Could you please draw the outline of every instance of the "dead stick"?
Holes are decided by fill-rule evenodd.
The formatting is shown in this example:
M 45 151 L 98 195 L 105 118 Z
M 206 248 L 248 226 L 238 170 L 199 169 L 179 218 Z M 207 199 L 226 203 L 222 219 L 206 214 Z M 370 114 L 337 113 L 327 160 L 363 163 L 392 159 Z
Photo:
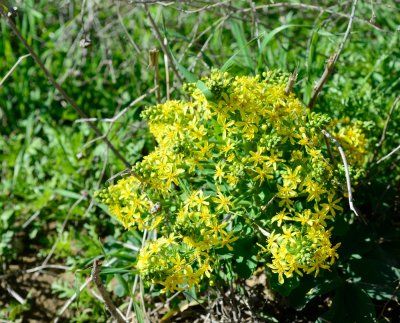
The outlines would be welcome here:
M 394 110 L 398 104 L 400 100 L 400 94 L 395 100 L 390 109 L 384 125 L 384 127 L 380 140 L 377 144 L 376 146 L 379 148 L 383 143 L 384 142 L 387 130 L 388 124 L 390 120 L 392 114 Z
M 377 165 L 378 164 L 384 160 L 385 160 L 394 154 L 398 151 L 400 150 L 400 145 L 397 147 L 388 154 L 377 161 Z
M 160 84 L 159 67 L 158 62 L 159 50 L 155 48 L 149 51 L 149 67 L 154 69 L 154 80 L 155 88 L 157 88 L 156 94 L 157 102 L 159 105 L 161 103 Z
M 322 130 L 323 135 L 329 139 L 337 146 L 342 159 L 345 171 L 346 181 L 347 185 L 348 197 L 350 210 L 351 210 L 357 215 L 355 216 L 359 216 L 354 206 L 352 193 L 351 182 L 348 167 L 347 160 L 343 149 L 337 140 L 325 130 Z
M 171 64 L 171 67 L 176 76 L 181 84 L 183 84 L 184 83 L 182 78 L 179 73 L 174 63 L 173 57 L 172 56 L 167 47 L 164 45 L 163 38 L 149 10 L 148 9 L 147 4 L 143 4 L 147 15 L 153 28 L 156 38 L 157 38 L 164 53 L 168 57 Z
M 62 96 L 83 119 L 87 119 L 88 117 L 79 107 L 75 101 L 67 94 L 61 86 L 55 79 L 49 70 L 45 66 L 39 57 L 33 49 L 27 42 L 26 40 L 21 34 L 12 20 L 7 15 L 0 5 L 0 15 L 4 16 L 8 24 L 14 33 L 31 55 L 34 60 L 39 66 L 51 84 L 59 91 Z M 131 168 L 130 164 L 113 145 L 102 133 L 97 127 L 90 122 L 88 122 L 89 127 L 99 136 L 120 160 L 124 163 L 127 168 Z
M 14 65 L 6 74 L 0 82 L 0 88 L 7 79 L 13 72 L 22 61 L 26 58 L 30 56 L 31 56 L 31 54 L 28 54 L 21 56 Z
M 295 82 L 296 82 L 298 75 L 298 67 L 296 67 L 296 70 L 292 73 L 290 73 L 289 78 L 285 91 L 285 95 L 289 95 L 293 88 Z
M 101 267 L 98 260 L 96 259 L 93 264 L 92 272 L 91 275 L 92 279 L 97 287 L 98 290 L 102 297 L 107 308 L 113 317 L 113 318 L 117 320 L 118 323 L 125 323 L 127 322 L 125 318 L 121 315 L 116 307 L 113 303 L 108 293 L 102 283 L 99 274 Z
M 308 107 L 312 110 L 321 91 L 324 85 L 333 71 L 336 63 L 340 54 L 344 47 L 345 43 L 349 37 L 352 27 L 355 16 L 355 11 L 358 0 L 353 1 L 352 9 L 347 28 L 345 34 L 336 51 L 333 53 L 328 61 L 324 71 L 322 75 L 314 88 L 312 96 L 310 101 Z

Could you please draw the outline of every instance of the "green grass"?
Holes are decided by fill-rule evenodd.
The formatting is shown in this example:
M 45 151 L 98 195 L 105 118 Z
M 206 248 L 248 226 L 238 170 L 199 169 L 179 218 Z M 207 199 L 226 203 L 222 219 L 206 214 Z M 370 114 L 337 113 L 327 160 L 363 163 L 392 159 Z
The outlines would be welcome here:
M 136 258 L 134 248 L 141 245 L 140 234 L 125 231 L 93 198 L 93 192 L 104 185 L 106 180 L 124 170 L 124 166 L 95 135 L 48 82 L 32 58 L 24 59 L 0 88 L 0 154 L 1 171 L 0 204 L 0 277 L 10 273 L 14 265 L 23 270 L 40 265 L 54 248 L 50 263 L 68 266 L 72 280 L 53 279 L 53 296 L 60 299 L 52 315 L 73 295 L 90 275 L 91 263 L 96 256 L 113 265 L 101 275 L 117 303 L 125 314 L 135 285 L 138 294 L 140 284 L 136 281 L 133 264 Z M 346 118 L 370 122 L 369 138 L 371 155 L 376 155 L 366 166 L 366 174 L 355 189 L 356 204 L 368 220 L 368 226 L 356 221 L 349 232 L 337 232 L 343 242 L 339 275 L 321 288 L 321 293 L 330 297 L 335 304 L 325 318 L 339 322 L 340 304 L 347 296 L 373 305 L 362 309 L 378 317 L 383 306 L 394 294 L 399 275 L 398 246 L 399 232 L 398 228 L 400 171 L 398 153 L 377 165 L 376 161 L 400 145 L 400 107 L 396 108 L 389 121 L 385 141 L 377 148 L 389 110 L 400 92 L 400 53 L 399 44 L 400 6 L 395 0 L 381 3 L 359 2 L 351 35 L 313 110 L 326 113 L 335 118 Z M 225 68 L 234 74 L 256 74 L 271 68 L 291 72 L 298 68 L 299 75 L 293 90 L 305 103 L 309 102 L 314 84 L 321 76 L 327 61 L 342 39 L 347 26 L 351 6 L 348 2 L 326 1 L 307 1 L 312 5 L 330 9 L 322 13 L 313 7 L 289 5 L 295 1 L 283 1 L 283 5 L 253 11 L 247 1 L 229 2 L 208 9 L 205 2 L 197 1 L 190 4 L 148 5 L 168 48 L 184 78 L 199 77 L 210 73 L 211 68 Z M 71 2 L 30 1 L 20 5 L 16 24 L 21 33 L 67 92 L 88 116 L 100 119 L 111 118 L 148 90 L 154 87 L 153 71 L 148 67 L 148 51 L 153 48 L 159 48 L 160 85 L 162 100 L 166 98 L 166 72 L 163 53 L 145 11 L 141 5 L 103 1 Z M 155 104 L 157 97 L 153 94 L 146 97 L 114 123 L 95 121 L 97 125 L 127 160 L 133 164 L 153 149 L 153 141 L 139 116 L 143 107 Z M 27 289 L 12 283 L 19 274 L 13 274 L 11 279 L 1 278 L 0 318 L 12 320 L 33 315 L 28 305 L 22 305 L 6 290 L 5 283 L 18 291 L 28 304 L 35 304 Z M 79 322 L 89 318 L 100 322 L 108 316 L 103 305 L 93 294 L 92 288 L 81 291 L 78 303 L 74 302 L 65 313 L 69 319 Z M 28 52 L 12 33 L 5 20 L 0 18 L 0 77 L 4 76 L 21 56 Z M 298 308 L 307 307 L 306 287 L 286 297 Z M 146 290 L 148 311 L 167 298 L 154 290 Z M 181 98 L 180 84 L 169 63 L 171 98 Z M 139 297 L 131 305 L 130 313 L 144 314 Z M 361 290 L 343 285 L 343 278 L 359 281 Z M 175 310 L 186 301 L 184 296 L 180 295 L 169 304 Z M 78 45 L 85 33 L 92 43 L 92 47 L 82 48 Z M 267 316 L 279 318 L 273 307 Z M 377 278 L 379 271 L 388 273 L 381 279 Z M 255 6 L 265 5 L 265 1 L 254 1 Z M 375 27 L 369 21 L 374 11 Z M 334 290 L 340 302 L 331 297 Z M 365 274 L 359 268 L 371 268 Z M 303 286 L 313 286 L 311 280 Z

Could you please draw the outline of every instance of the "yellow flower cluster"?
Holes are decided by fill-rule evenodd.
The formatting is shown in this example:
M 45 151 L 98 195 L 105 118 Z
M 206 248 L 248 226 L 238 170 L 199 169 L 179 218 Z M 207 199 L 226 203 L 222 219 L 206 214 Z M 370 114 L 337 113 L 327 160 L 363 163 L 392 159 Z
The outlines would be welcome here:
M 335 160 L 341 161 L 336 151 L 329 152 L 320 129 L 330 125 L 328 116 L 309 112 L 294 95 L 285 93 L 287 76 L 274 71 L 255 76 L 234 76 L 214 70 L 211 75 L 196 84 L 189 84 L 184 87 L 192 99 L 188 101 L 168 101 L 145 110 L 143 114 L 158 145 L 156 149 L 133 167 L 134 176 L 126 178 L 98 193 L 99 197 L 126 228 L 157 230 L 159 238 L 143 247 L 138 258 L 137 268 L 146 280 L 164 285 L 164 290 L 174 291 L 198 285 L 204 276 L 208 277 L 218 262 L 217 249 L 226 248 L 234 254 L 234 240 L 247 235 L 258 236 L 254 228 L 261 228 L 270 233 L 267 242 L 259 243 L 261 254 L 270 260 L 268 265 L 279 277 L 280 282 L 294 274 L 313 273 L 317 275 L 320 269 L 328 269 L 336 261 L 339 244 L 333 245 L 330 238 L 329 221 L 342 209 L 339 204 L 341 192 L 335 184 L 343 179 L 337 178 Z M 366 140 L 359 127 L 354 125 L 340 129 L 336 136 L 345 143 L 355 166 L 362 163 Z

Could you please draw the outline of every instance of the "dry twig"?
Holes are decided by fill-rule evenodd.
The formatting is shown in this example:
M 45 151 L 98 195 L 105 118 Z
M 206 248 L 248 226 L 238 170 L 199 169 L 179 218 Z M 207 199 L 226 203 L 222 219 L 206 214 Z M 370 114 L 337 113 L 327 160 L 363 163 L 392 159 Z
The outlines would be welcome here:
M 388 154 L 377 161 L 377 165 L 378 164 L 390 157 L 398 151 L 400 150 L 400 145 L 397 147 Z
M 285 94 L 288 95 L 292 90 L 295 82 L 296 82 L 298 75 L 298 67 L 296 67 L 296 70 L 292 73 L 289 75 L 289 79 L 287 85 L 285 89 Z
M 0 5 L 0 15 L 4 17 L 12 30 L 17 37 L 28 51 L 34 60 L 38 65 L 45 75 L 51 84 L 57 89 L 64 99 L 65 101 L 69 103 L 72 107 L 82 118 L 87 119 L 87 115 L 81 110 L 77 104 L 65 91 L 61 86 L 55 79 L 49 70 L 47 69 L 42 61 L 31 46 L 27 42 L 18 29 L 11 18 L 5 13 L 4 9 Z M 114 146 L 102 133 L 97 127 L 90 122 L 88 122 L 89 127 L 95 132 L 97 136 L 101 137 L 106 144 L 113 152 L 119 160 L 120 159 L 128 169 L 131 165 Z
M 149 51 L 149 67 L 154 69 L 154 87 L 157 88 L 156 94 L 157 102 L 159 105 L 161 103 L 160 84 L 159 64 L 158 61 L 159 54 L 159 50 L 155 48 Z
M 348 24 L 347 29 L 343 38 L 335 52 L 331 56 L 328 61 L 324 71 L 321 77 L 317 83 L 313 90 L 312 96 L 308 105 L 311 111 L 312 110 L 321 91 L 324 85 L 329 77 L 332 73 L 339 56 L 344 47 L 344 45 L 349 37 L 352 27 L 355 15 L 355 11 L 358 0 L 354 0 L 352 5 L 352 9 Z
M 162 49 L 164 53 L 168 58 L 171 65 L 171 67 L 174 73 L 181 84 L 183 84 L 184 83 L 182 78 L 179 73 L 175 65 L 175 63 L 171 54 L 168 49 L 164 44 L 163 38 L 160 32 L 158 27 L 155 22 L 148 8 L 147 4 L 144 4 L 144 6 L 146 13 L 153 28 L 154 33 L 156 37 L 159 42 Z
M 68 308 L 76 299 L 79 295 L 86 287 L 92 280 L 92 276 L 89 276 L 86 280 L 79 288 L 79 292 L 74 293 L 70 298 L 64 305 L 58 313 L 53 323 L 57 323 L 60 319 L 61 317 Z M 107 266 L 108 266 L 114 263 L 117 259 L 115 258 L 114 258 L 105 264 Z
M 383 143 L 385 139 L 387 129 L 388 125 L 389 122 L 392 114 L 394 110 L 397 106 L 400 100 L 400 94 L 395 100 L 390 109 L 387 117 L 385 122 L 383 130 L 382 135 L 379 142 L 376 144 L 377 148 L 379 148 Z
M 354 205 L 353 200 L 351 182 L 348 167 L 347 160 L 343 149 L 337 140 L 325 130 L 322 130 L 322 133 L 336 145 L 338 149 L 342 159 L 345 171 L 346 181 L 347 184 L 348 198 L 350 210 L 354 212 L 356 216 L 360 216 L 359 215 Z
M 21 56 L 13 66 L 6 74 L 1 80 L 0 83 L 0 88 L 3 84 L 7 79 L 13 72 L 22 61 L 26 58 L 30 56 L 31 56 L 31 54 L 28 54 Z
M 126 323 L 127 321 L 118 310 L 112 301 L 108 293 L 102 283 L 100 277 L 99 272 L 100 274 L 101 265 L 98 259 L 94 260 L 91 276 L 91 278 L 94 282 L 97 287 L 106 306 L 106 307 L 114 318 L 115 319 L 116 319 L 118 323 Z

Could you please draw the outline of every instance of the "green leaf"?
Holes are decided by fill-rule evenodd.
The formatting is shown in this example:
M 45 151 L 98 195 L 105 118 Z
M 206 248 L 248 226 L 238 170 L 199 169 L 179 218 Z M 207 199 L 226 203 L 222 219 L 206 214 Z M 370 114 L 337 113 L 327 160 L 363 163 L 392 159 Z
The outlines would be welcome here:
M 322 316 L 323 320 L 319 320 L 319 322 L 326 322 L 326 320 L 333 322 L 339 322 L 343 323 L 352 322 L 375 322 L 375 308 L 367 294 L 358 287 L 357 285 L 345 282 L 346 283 L 341 284 L 337 290 L 333 300 L 331 309 Z
M 255 244 L 255 240 L 248 237 L 240 239 L 235 242 L 233 246 L 233 251 L 235 260 L 232 265 L 239 276 L 243 278 L 249 278 L 253 273 L 257 267 L 257 263 L 256 256 L 258 252 L 257 244 Z
M 359 282 L 356 284 L 372 298 L 378 300 L 390 300 L 395 294 L 400 295 L 400 291 L 395 292 L 395 282 L 400 280 L 400 270 L 387 264 L 383 259 L 376 260 L 374 259 L 363 258 L 361 259 L 354 259 L 349 263 L 348 272 L 352 276 L 353 280 Z
M 212 92 L 203 81 L 199 80 L 198 80 L 196 84 L 197 88 L 202 91 L 202 92 L 207 99 L 207 100 L 212 101 L 216 100 L 215 99 L 215 97 L 213 93 Z
M 281 295 L 286 296 L 290 295 L 293 290 L 298 287 L 300 283 L 300 279 L 297 275 L 291 278 L 285 278 L 283 284 L 280 284 L 278 280 L 278 275 L 273 273 L 270 273 L 269 278 L 269 282 L 271 286 L 272 289 L 280 293 Z
M 292 291 L 288 297 L 290 304 L 298 310 L 302 310 L 310 301 L 316 297 L 327 293 L 335 289 L 340 281 L 340 279 L 335 271 L 329 272 L 326 271 L 321 275 L 315 279 L 313 276 L 307 275 L 301 278 L 299 286 L 292 290 Z
M 252 42 L 247 42 L 244 34 L 243 27 L 241 22 L 233 21 L 233 19 L 230 23 L 232 32 L 235 39 L 239 46 L 241 52 L 243 52 L 244 56 L 244 60 L 247 66 L 250 70 L 254 71 L 254 66 L 253 61 L 250 54 L 249 45 Z
M 122 297 L 126 295 L 129 295 L 130 291 L 128 285 L 128 284 L 124 278 L 121 274 L 116 274 L 115 276 L 119 283 L 116 288 L 116 292 L 119 297 Z
M 128 273 L 134 274 L 138 273 L 134 270 L 131 270 L 119 268 L 102 268 L 100 272 L 100 274 L 108 275 L 113 274 L 123 274 Z
M 274 29 L 262 36 L 261 36 L 263 39 L 260 46 L 260 53 L 263 53 L 268 43 L 279 33 L 284 30 L 288 28 L 297 27 L 307 27 L 303 25 L 293 24 L 289 24 L 287 25 L 283 25 L 278 27 Z
M 133 300 L 134 310 L 136 315 L 136 319 L 138 323 L 145 323 L 144 316 L 143 312 L 139 305 L 134 301 Z
M 184 77 L 189 83 L 196 83 L 198 80 L 197 76 L 189 71 L 184 66 L 180 64 L 174 59 L 175 63 L 178 68 L 178 69 Z
M 180 72 L 186 80 L 187 81 L 190 83 L 195 83 L 198 81 L 198 77 L 193 73 L 191 72 L 178 62 L 172 52 L 168 47 L 174 62 Z
M 74 199 L 78 200 L 82 198 L 82 195 L 79 194 L 72 191 L 67 190 L 63 189 L 55 189 L 54 192 L 60 195 L 65 197 Z

